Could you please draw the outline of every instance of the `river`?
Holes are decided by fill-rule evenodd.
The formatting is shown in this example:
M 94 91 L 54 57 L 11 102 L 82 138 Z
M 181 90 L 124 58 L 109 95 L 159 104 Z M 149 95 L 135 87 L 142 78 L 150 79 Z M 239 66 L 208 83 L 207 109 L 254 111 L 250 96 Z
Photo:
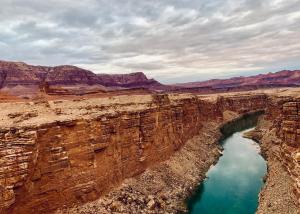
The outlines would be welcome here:
M 219 143 L 221 143 L 224 149 L 223 154 L 218 161 L 216 165 L 211 167 L 208 171 L 206 180 L 200 185 L 195 193 L 188 201 L 189 214 L 255 214 L 258 204 L 258 195 L 263 185 L 263 177 L 266 173 L 267 169 L 266 162 L 260 154 L 260 149 L 258 144 L 251 139 L 243 138 L 243 132 L 249 131 L 250 129 L 238 132 L 236 132 Z

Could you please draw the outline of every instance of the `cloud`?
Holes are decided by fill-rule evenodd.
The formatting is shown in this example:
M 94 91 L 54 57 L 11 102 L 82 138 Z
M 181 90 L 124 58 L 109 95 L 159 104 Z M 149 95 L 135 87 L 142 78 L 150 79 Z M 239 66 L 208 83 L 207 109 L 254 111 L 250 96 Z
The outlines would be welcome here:
M 19 61 L 35 64 L 49 65 L 72 64 L 93 70 L 99 73 L 123 73 L 142 71 L 148 75 L 164 82 L 177 82 L 201 80 L 212 78 L 222 78 L 237 75 L 246 75 L 289 68 L 299 67 L 300 47 L 300 0 L 217 0 L 213 1 L 171 0 L 160 1 L 156 0 L 144 1 L 137 0 L 125 1 L 86 0 L 82 1 L 60 0 L 41 1 L 37 0 L 2 0 L 0 11 L 0 59 Z

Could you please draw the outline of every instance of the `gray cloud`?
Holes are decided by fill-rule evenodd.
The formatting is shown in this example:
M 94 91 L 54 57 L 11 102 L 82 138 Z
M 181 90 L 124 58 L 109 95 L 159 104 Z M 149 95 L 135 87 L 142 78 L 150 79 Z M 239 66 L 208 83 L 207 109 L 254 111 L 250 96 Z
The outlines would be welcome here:
M 139 71 L 144 71 L 148 76 L 156 78 L 164 82 L 176 82 L 202 80 L 212 78 L 220 78 L 238 75 L 246 75 L 299 67 L 300 47 L 300 0 L 217 0 L 213 1 L 175 0 L 160 1 L 156 0 L 144 1 L 136 0 L 124 1 L 86 0 L 82 1 L 62 0 L 2 0 L 0 11 L 0 59 L 19 61 L 24 61 L 28 63 L 48 65 L 73 64 L 102 73 L 125 73 Z

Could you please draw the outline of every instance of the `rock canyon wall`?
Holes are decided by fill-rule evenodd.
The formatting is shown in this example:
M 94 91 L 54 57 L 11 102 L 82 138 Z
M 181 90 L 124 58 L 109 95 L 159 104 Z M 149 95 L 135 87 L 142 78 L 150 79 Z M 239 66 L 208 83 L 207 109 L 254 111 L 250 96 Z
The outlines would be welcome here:
M 85 112 L 74 116 L 63 117 L 68 114 L 58 110 L 57 105 L 64 105 L 60 102 L 54 103 L 27 104 L 29 109 L 26 113 L 13 111 L 5 116 L 15 121 L 10 126 L 7 122 L 1 129 L 0 140 L 0 146 L 1 161 L 0 166 L 1 204 L 2 212 L 8 211 L 12 213 L 41 213 L 50 212 L 64 205 L 70 206 L 74 203 L 94 200 L 124 179 L 137 175 L 156 163 L 167 159 L 187 141 L 199 133 L 200 128 L 209 120 L 217 120 L 222 121 L 223 111 L 246 111 L 265 108 L 266 95 L 219 98 L 213 101 L 209 101 L 193 96 L 180 97 L 164 95 L 154 95 L 139 103 L 114 103 L 105 106 L 93 105 L 75 106 L 72 111 L 84 108 Z M 39 105 L 54 111 L 55 116 L 47 121 L 41 121 L 37 119 L 43 116 L 42 110 L 32 110 L 31 106 Z M 118 105 L 128 106 L 135 105 L 139 107 L 122 110 Z M 113 111 L 106 112 L 105 108 L 117 108 Z M 83 116 L 90 113 L 88 119 Z
M 293 192 L 295 197 L 295 201 L 300 207 L 300 99 L 291 99 L 283 104 L 281 109 L 281 113 L 279 117 L 274 125 L 277 125 L 277 135 L 280 140 L 280 148 L 278 158 L 283 164 L 285 168 L 290 176 L 293 182 Z
M 300 175 L 300 133 L 300 99 L 287 96 L 288 97 L 274 97 L 270 99 L 267 105 L 265 115 L 261 119 L 255 131 L 249 133 L 249 136 L 261 144 L 262 152 L 268 163 L 268 173 L 265 186 L 260 195 L 258 214 L 269 213 L 292 213 L 298 214 L 300 203 L 300 185 L 299 181 Z
M 97 199 L 127 178 L 133 177 L 140 174 L 150 167 L 170 158 L 174 153 L 182 148 L 187 141 L 198 135 L 200 130 L 204 130 L 206 125 L 213 121 L 219 125 L 247 112 L 263 110 L 269 106 L 276 106 L 270 97 L 264 94 L 229 96 L 207 97 L 188 95 L 175 95 L 155 94 L 157 95 L 124 96 L 109 98 L 67 101 L 48 101 L 37 103 L 21 103 L 17 105 L 9 104 L 2 104 L 0 127 L 0 207 L 2 213 L 50 213 L 60 208 Z M 280 136 L 286 144 L 282 149 L 281 157 L 288 161 L 287 168 L 295 179 L 299 178 L 299 174 L 294 175 L 298 166 L 293 165 L 299 156 L 293 148 L 299 148 L 299 103 L 292 102 L 284 104 L 282 110 L 283 121 Z M 277 115 L 276 107 L 271 110 Z M 270 110 L 269 117 L 273 116 Z

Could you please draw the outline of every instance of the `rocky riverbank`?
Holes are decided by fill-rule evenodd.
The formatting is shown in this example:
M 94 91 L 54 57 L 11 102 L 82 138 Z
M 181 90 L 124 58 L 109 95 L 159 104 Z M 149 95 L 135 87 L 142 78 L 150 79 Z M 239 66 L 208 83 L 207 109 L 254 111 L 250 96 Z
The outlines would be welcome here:
M 0 152 L 2 156 L 0 164 L 0 212 L 9 213 L 53 213 L 59 208 L 59 212 L 68 213 L 173 213 L 185 211 L 184 200 L 205 176 L 206 171 L 217 159 L 220 154 L 220 149 L 217 143 L 221 136 L 219 127 L 229 122 L 223 135 L 247 123 L 237 125 L 235 119 L 250 112 L 257 112 L 273 105 L 271 94 L 238 94 L 200 96 L 188 94 L 163 94 L 115 97 L 96 99 L 62 100 L 20 103 L 16 105 L 12 103 L 1 104 L 0 121 Z M 293 128 L 297 121 L 286 122 L 285 130 L 297 133 L 297 128 Z M 291 154 L 281 149 L 281 157 L 294 157 L 294 149 Z M 272 121 L 278 113 L 277 108 L 271 108 L 274 114 L 268 117 Z M 294 184 L 297 178 L 290 175 Z M 292 104 L 291 113 L 296 112 Z M 281 162 L 293 163 L 285 159 Z M 291 138 L 296 135 L 286 135 Z
M 241 127 L 248 127 L 253 126 L 256 122 L 258 117 L 262 112 L 258 111 L 239 116 L 233 114 L 224 121 L 221 126 L 219 122 L 208 122 L 206 126 L 200 130 L 199 134 L 187 142 L 180 151 L 176 152 L 170 159 L 151 168 L 139 176 L 126 180 L 123 185 L 98 200 L 86 204 L 82 206 L 76 206 L 71 209 L 61 209 L 55 213 L 60 214 L 66 213 L 71 214 L 116 213 L 187 213 L 187 208 L 185 202 L 186 200 L 203 180 L 208 169 L 216 163 L 221 154 L 222 147 L 219 145 L 219 141 L 236 130 L 240 130 Z
M 57 214 L 66 213 L 81 213 L 85 214 L 98 212 L 103 213 L 183 213 L 187 211 L 184 201 L 199 184 L 205 178 L 205 174 L 211 165 L 216 162 L 220 154 L 220 148 L 217 143 L 222 135 L 216 127 L 217 123 L 210 123 L 208 126 L 201 130 L 199 135 L 188 141 L 186 145 L 169 160 L 158 165 L 157 167 L 149 169 L 139 177 L 128 180 L 119 188 L 99 200 L 80 206 L 65 210 L 58 211 Z M 283 161 L 280 159 L 281 155 L 282 140 L 278 136 L 278 132 L 281 127 L 276 126 L 276 119 L 275 115 L 269 115 L 275 110 L 269 107 L 267 115 L 261 117 L 255 130 L 245 133 L 244 137 L 250 138 L 260 143 L 262 154 L 267 161 L 268 167 L 268 172 L 265 178 L 265 184 L 259 195 L 259 203 L 257 214 L 281 214 L 285 213 L 290 214 L 299 214 L 299 206 L 295 197 L 295 190 L 294 183 Z M 237 128 L 248 124 L 244 122 L 237 124 L 233 114 L 228 119 L 229 122 L 222 126 L 223 130 L 223 134 L 229 134 Z M 255 123 L 256 119 L 252 117 L 249 123 Z M 252 114 L 258 116 L 261 112 Z M 249 118 L 245 115 L 241 118 Z
M 205 178 L 205 174 L 211 165 L 216 162 L 221 153 L 220 148 L 217 143 L 222 134 L 219 131 L 217 123 L 211 122 L 204 128 L 200 130 L 200 134 L 187 142 L 180 151 L 176 152 L 170 159 L 150 168 L 140 175 L 136 177 L 127 180 L 118 188 L 112 191 L 108 194 L 95 201 L 69 209 L 62 209 L 56 212 L 56 214 L 71 213 L 77 214 L 110 213 L 179 213 L 186 212 L 185 200 L 191 193 L 194 188 Z
M 280 150 L 281 140 L 277 136 L 277 129 L 273 125 L 273 121 L 268 120 L 267 116 L 263 116 L 259 121 L 257 126 L 255 130 L 245 133 L 244 137 L 250 138 L 260 143 L 261 149 L 262 154 L 267 161 L 268 169 L 267 174 L 264 179 L 265 180 L 265 184 L 259 195 L 259 205 L 257 210 L 257 214 L 299 214 L 299 207 L 294 199 L 295 197 L 293 190 L 293 182 L 282 161 L 277 157 L 280 157 Z
M 266 104 L 264 100 L 268 97 L 264 94 L 244 95 L 232 96 L 232 95 L 210 98 L 196 96 L 187 94 L 179 95 L 157 94 L 158 95 L 124 96 L 109 98 L 66 101 L 45 101 L 36 103 L 2 104 L 4 111 L 0 112 L 0 139 L 1 143 L 0 151 L 4 156 L 0 166 L 0 207 L 9 213 L 51 213 L 64 206 L 70 207 L 96 200 L 120 185 L 127 179 L 136 178 L 149 169 L 158 166 L 165 161 L 169 160 L 176 152 L 181 151 L 188 141 L 202 133 L 201 138 L 205 144 L 211 136 L 218 138 L 218 132 L 210 133 L 208 124 L 215 123 L 214 128 L 231 119 L 247 112 L 263 109 Z M 215 149 L 211 147 L 198 147 L 204 151 L 194 159 L 206 161 L 210 164 L 201 164 L 199 168 L 208 168 L 214 160 Z M 192 166 L 190 159 L 191 154 L 187 154 L 187 158 L 180 159 L 169 167 L 177 172 L 179 163 L 184 161 L 182 174 L 189 174 L 185 171 L 187 166 Z M 184 186 L 190 187 L 184 176 L 180 182 L 174 181 L 174 189 Z M 163 180 L 174 177 L 172 173 L 168 176 L 168 167 L 157 169 L 162 172 Z M 142 180 L 141 189 L 146 187 L 147 180 Z M 144 202 L 150 206 L 153 200 Z M 160 186 L 155 183 L 149 186 Z M 145 195 L 153 194 L 146 191 Z M 202 169 L 198 173 L 207 171 Z M 178 194 L 183 195 L 182 190 Z

